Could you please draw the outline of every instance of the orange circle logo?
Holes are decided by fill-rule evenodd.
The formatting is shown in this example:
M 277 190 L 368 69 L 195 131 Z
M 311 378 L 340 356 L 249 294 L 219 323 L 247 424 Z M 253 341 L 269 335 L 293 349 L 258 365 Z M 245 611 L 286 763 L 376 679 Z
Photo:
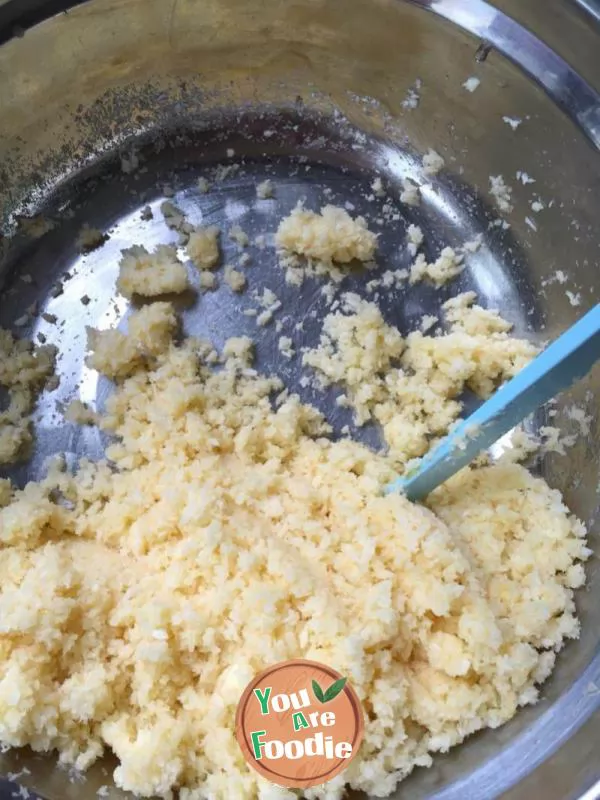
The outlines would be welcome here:
M 347 679 L 326 665 L 308 660 L 299 659 L 278 663 L 256 676 L 245 689 L 238 706 L 236 717 L 236 737 L 248 764 L 272 783 L 289 788 L 306 788 L 329 781 L 346 768 L 357 753 L 363 737 L 364 723 L 360 701 Z

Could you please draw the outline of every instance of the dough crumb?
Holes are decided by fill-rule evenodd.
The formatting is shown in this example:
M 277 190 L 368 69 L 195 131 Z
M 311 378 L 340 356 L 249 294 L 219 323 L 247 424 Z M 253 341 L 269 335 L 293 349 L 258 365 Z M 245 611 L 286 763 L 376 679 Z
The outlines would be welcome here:
M 278 341 L 278 349 L 286 358 L 291 359 L 295 354 L 295 349 L 293 346 L 293 342 L 291 338 L 286 336 L 281 336 Z
M 200 193 L 204 194 L 208 193 L 210 189 L 210 185 L 208 180 L 204 177 L 200 177 L 197 182 L 197 186 Z
M 187 247 L 187 255 L 198 270 L 211 269 L 217 266 L 220 258 L 219 245 L 220 229 L 216 226 L 197 226 L 190 232 Z
M 199 273 L 199 277 L 200 287 L 204 290 L 213 290 L 217 288 L 217 279 L 214 273 L 207 270 L 201 270 Z
M 225 267 L 224 276 L 225 281 L 234 292 L 242 292 L 246 287 L 247 281 L 245 276 L 230 265 Z
M 423 243 L 424 237 L 422 230 L 420 227 L 410 223 L 407 230 L 407 248 L 409 252 L 413 257 L 416 256 L 418 250 Z
M 274 185 L 272 181 L 268 179 L 258 184 L 256 188 L 256 194 L 259 199 L 268 199 L 273 198 L 275 193 L 275 189 Z
M 439 321 L 437 316 L 433 315 L 425 315 L 421 318 L 420 325 L 420 330 L 424 333 L 426 332 L 436 325 Z
M 140 369 L 154 364 L 157 357 L 167 350 L 177 329 L 178 321 L 172 305 L 163 301 L 150 304 L 131 314 L 128 320 L 128 334 L 115 329 L 99 330 L 87 327 L 87 343 L 89 354 L 86 359 L 87 366 L 115 380 L 122 380 Z
M 421 197 L 419 187 L 407 179 L 403 179 L 402 184 L 402 191 L 400 195 L 400 201 L 406 205 L 413 207 L 418 207 L 421 201 Z
M 472 93 L 478 88 L 481 82 L 480 79 L 474 76 L 471 76 L 462 84 L 463 88 L 469 92 Z
M 250 337 L 244 336 L 240 337 L 231 337 L 225 343 L 223 350 L 223 354 L 225 358 L 237 361 L 246 366 L 251 366 L 254 358 L 254 343 Z
M 402 107 L 408 110 L 415 110 L 419 106 L 420 100 L 420 90 L 422 86 L 422 81 L 417 78 L 413 86 L 409 88 L 406 95 L 401 104 Z
M 524 185 L 535 183 L 536 181 L 524 171 L 516 171 L 516 178 Z
M 383 183 L 382 179 L 380 177 L 376 177 L 373 181 L 371 185 L 372 190 L 375 196 L 382 198 L 385 197 L 386 193 Z
M 184 213 L 175 204 L 168 200 L 161 202 L 160 209 L 166 225 L 171 229 L 181 232 L 185 232 L 187 227 L 187 222 Z
M 538 230 L 536 222 L 529 217 L 527 215 L 524 219 L 525 222 L 528 226 L 530 228 L 535 232 Z
M 249 242 L 249 238 L 245 231 L 238 225 L 231 226 L 229 233 L 229 238 L 233 241 L 237 243 L 240 247 L 244 247 L 248 246 Z
M 65 408 L 63 414 L 65 420 L 74 424 L 85 425 L 93 425 L 97 424 L 97 415 L 84 403 L 78 399 L 73 399 Z
M 480 248 L 482 244 L 483 240 L 483 234 L 479 233 L 473 239 L 465 242 L 462 247 L 462 251 L 465 253 L 469 253 L 471 254 L 477 252 Z
M 580 434 L 583 438 L 589 436 L 593 419 L 592 415 L 588 415 L 583 408 L 573 405 L 566 409 L 566 413 L 567 417 L 578 425 Z
M 144 246 L 135 245 L 123 251 L 119 266 L 119 273 L 116 285 L 117 290 L 124 296 L 130 299 L 135 295 L 146 297 L 153 297 L 163 294 L 184 292 L 188 287 L 188 281 L 186 267 L 178 260 L 175 246 L 158 245 L 153 253 L 149 253 Z
M 437 152 L 430 148 L 427 153 L 423 157 L 422 161 L 424 174 L 428 176 L 433 176 L 440 172 L 445 167 L 445 160 Z
M 514 132 L 522 123 L 522 119 L 518 118 L 514 118 L 507 116 L 503 116 L 502 119 L 506 124 L 510 126 Z
M 214 173 L 214 179 L 216 183 L 220 183 L 233 176 L 240 170 L 241 165 L 238 163 L 223 165 L 223 164 L 216 166 Z
M 84 223 L 78 235 L 76 243 L 77 249 L 82 253 L 88 253 L 102 246 L 109 236 L 98 229 L 90 227 L 87 223 Z
M 490 185 L 490 193 L 494 199 L 496 205 L 501 212 L 508 213 L 512 212 L 513 206 L 511 203 L 512 188 L 505 183 L 503 177 L 500 175 L 489 177 Z
M 428 263 L 423 254 L 419 254 L 410 269 L 410 283 L 414 284 L 425 279 L 430 280 L 435 286 L 440 287 L 461 273 L 464 268 L 463 260 L 463 256 L 450 247 L 444 247 L 439 256 L 434 263 Z

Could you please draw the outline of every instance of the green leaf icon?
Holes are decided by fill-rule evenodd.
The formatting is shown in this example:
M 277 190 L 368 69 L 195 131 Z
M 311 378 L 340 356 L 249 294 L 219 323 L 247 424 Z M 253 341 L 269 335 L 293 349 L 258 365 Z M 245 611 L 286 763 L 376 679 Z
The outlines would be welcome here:
M 324 695 L 324 700 L 321 702 L 328 702 L 334 699 L 343 689 L 347 681 L 347 678 L 340 678 L 333 683 L 326 691 Z
M 313 691 L 318 701 L 324 704 L 334 699 L 343 689 L 347 681 L 347 678 L 341 678 L 337 680 L 324 692 L 318 683 L 314 679 L 312 682 Z
M 316 698 L 322 703 L 326 702 L 324 696 L 323 692 L 317 681 L 313 679 L 312 682 L 312 688 Z

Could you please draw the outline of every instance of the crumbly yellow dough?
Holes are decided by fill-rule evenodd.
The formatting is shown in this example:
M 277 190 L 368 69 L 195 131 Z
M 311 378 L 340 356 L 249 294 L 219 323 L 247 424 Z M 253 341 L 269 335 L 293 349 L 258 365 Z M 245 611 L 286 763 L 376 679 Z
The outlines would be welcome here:
M 127 298 L 131 298 L 134 294 L 146 297 L 153 297 L 167 293 L 180 293 L 188 289 L 188 279 L 185 267 L 178 259 L 175 247 L 167 245 L 158 245 L 153 253 L 149 253 L 144 246 L 137 245 L 122 251 L 122 257 L 119 263 L 119 273 L 116 286 L 118 291 Z
M 297 254 L 325 265 L 330 265 L 334 262 L 340 264 L 346 264 L 354 260 L 366 262 L 373 259 L 377 246 L 377 235 L 368 230 L 364 217 L 351 218 L 346 210 L 332 205 L 327 205 L 322 208 L 320 214 L 310 211 L 299 205 L 279 225 L 275 239 L 277 247 L 284 251 Z
M 116 437 L 106 454 L 113 464 L 82 462 L 74 475 L 54 468 L 46 479 L 15 492 L 0 483 L 0 743 L 59 752 L 61 761 L 84 769 L 110 747 L 120 762 L 113 776 L 119 786 L 145 796 L 162 795 L 179 786 L 181 800 L 259 800 L 276 791 L 246 765 L 234 737 L 234 714 L 242 690 L 254 674 L 276 661 L 301 657 L 323 661 L 349 677 L 366 710 L 365 738 L 358 756 L 338 779 L 309 793 L 312 798 L 340 799 L 345 785 L 379 796 L 387 795 L 405 775 L 482 727 L 499 725 L 536 697 L 565 639 L 579 635 L 572 590 L 584 582 L 581 561 L 588 556 L 583 525 L 569 514 L 558 493 L 515 463 L 464 471 L 430 497 L 431 510 L 380 491 L 404 459 L 424 451 L 430 436 L 440 434 L 459 413 L 458 396 L 465 384 L 484 394 L 533 356 L 533 346 L 509 337 L 506 324 L 495 313 L 469 307 L 474 298 L 465 295 L 446 308 L 452 330 L 438 339 L 416 333 L 403 340 L 372 305 L 349 295 L 341 312 L 327 317 L 321 347 L 306 360 L 329 381 L 342 381 L 360 419 L 373 415 L 382 422 L 392 455 L 380 455 L 355 442 L 327 440 L 328 427 L 318 412 L 285 391 L 278 378 L 265 378 L 250 369 L 253 342 L 246 336 L 227 341 L 221 370 L 208 369 L 217 359 L 211 344 L 190 337 L 179 347 L 170 342 L 177 320 L 168 304 L 152 304 L 130 317 L 128 334 L 112 331 L 92 332 L 90 364 L 120 381 L 100 424 Z
M 458 397 L 467 388 L 486 398 L 500 383 L 516 374 L 537 352 L 529 342 L 509 337 L 510 325 L 494 312 L 473 305 L 475 293 L 466 293 L 443 305 L 451 331 L 440 337 L 428 336 L 417 330 L 403 340 L 397 330 L 386 323 L 378 307 L 354 294 L 343 295 L 343 309 L 325 317 L 320 345 L 304 354 L 303 363 L 314 368 L 321 384 L 342 384 L 359 425 L 372 419 L 380 423 L 390 456 L 399 469 L 413 458 L 423 455 L 437 437 L 443 436 L 462 410 Z
M 31 443 L 32 438 L 30 414 L 33 409 L 37 397 L 47 384 L 54 372 L 57 348 L 52 345 L 34 346 L 30 340 L 14 338 L 9 331 L 0 328 L 0 385 L 8 391 L 9 399 L 8 407 L 0 413 L 0 464 L 10 463 L 18 459 L 27 445 Z
M 87 365 L 113 379 L 124 378 L 139 368 L 153 363 L 156 356 L 165 349 L 177 327 L 177 319 L 172 305 L 164 302 L 155 302 L 144 307 L 130 316 L 128 335 L 116 329 L 98 330 L 87 327 L 87 342 L 90 353 L 86 360 Z
M 438 258 L 432 263 L 428 263 L 425 257 L 422 253 L 418 254 L 414 262 L 411 266 L 409 280 L 412 285 L 425 279 L 431 281 L 434 285 L 438 287 L 443 285 L 457 276 L 464 269 L 463 260 L 463 255 L 456 253 L 454 249 L 450 247 L 444 247 Z

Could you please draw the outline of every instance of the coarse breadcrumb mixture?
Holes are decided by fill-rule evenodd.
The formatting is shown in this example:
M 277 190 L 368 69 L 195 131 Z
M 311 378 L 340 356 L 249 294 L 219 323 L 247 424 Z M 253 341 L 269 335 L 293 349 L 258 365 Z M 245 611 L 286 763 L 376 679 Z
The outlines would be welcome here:
M 422 253 L 418 254 L 414 262 L 411 266 L 409 279 L 411 284 L 419 282 L 426 279 L 432 282 L 437 287 L 441 286 L 458 275 L 464 269 L 463 256 L 450 247 L 444 247 L 439 256 L 434 263 L 428 263 L 425 257 Z
M 138 311 L 132 313 L 129 319 L 129 330 L 127 334 L 115 329 L 99 330 L 87 327 L 87 342 L 90 353 L 86 360 L 88 366 L 113 379 L 124 378 L 143 366 L 154 365 L 156 357 L 168 343 L 177 327 L 178 323 L 173 307 L 169 303 L 157 302 L 145 306 Z
M 427 507 L 382 490 L 394 476 L 444 434 L 461 413 L 460 397 L 467 388 L 484 398 L 537 353 L 532 344 L 510 336 L 510 325 L 466 292 L 443 305 L 448 332 L 434 337 L 417 330 L 406 337 L 386 322 L 377 306 L 348 292 L 324 320 L 320 343 L 302 357 L 319 384 L 339 386 L 358 423 L 378 421 L 388 449 L 384 455 L 348 439 L 332 441 L 323 415 L 288 392 L 279 378 L 263 376 L 252 368 L 254 344 L 247 335 L 227 339 L 219 356 L 211 343 L 191 336 L 176 344 L 178 320 L 172 304 L 156 301 L 129 315 L 127 331 L 88 329 L 88 366 L 117 381 L 98 423 L 114 437 L 101 462 L 82 461 L 73 473 L 57 461 L 45 479 L 19 490 L 0 480 L 0 744 L 58 751 L 61 762 L 84 770 L 110 748 L 116 756 L 115 784 L 138 795 L 170 797 L 175 788 L 182 800 L 291 800 L 295 794 L 272 787 L 247 766 L 233 733 L 237 703 L 249 679 L 269 665 L 290 658 L 316 659 L 348 676 L 365 710 L 365 737 L 358 755 L 336 780 L 308 792 L 308 797 L 339 800 L 348 786 L 379 797 L 391 793 L 401 779 L 480 728 L 501 726 L 524 704 L 534 703 L 564 641 L 579 635 L 572 590 L 584 583 L 585 529 L 544 481 L 511 462 L 462 471 L 428 497 Z M 277 245 L 328 264 L 373 257 L 377 238 L 340 209 L 317 215 L 298 208 L 279 228 Z M 19 393 L 37 391 L 52 368 L 54 351 L 17 343 L 4 331 L 0 335 L 0 382 Z M 253 293 L 263 313 L 272 315 L 282 304 L 271 290 Z M 281 336 L 278 348 L 292 354 L 292 340 Z
M 299 205 L 279 225 L 275 239 L 277 247 L 285 252 L 303 256 L 312 261 L 327 267 L 337 264 L 347 264 L 354 260 L 365 262 L 373 260 L 377 246 L 377 235 L 370 231 L 363 217 L 352 218 L 346 210 L 332 205 L 325 205 L 318 214 Z
M 18 459 L 32 439 L 30 415 L 34 407 L 36 398 L 48 383 L 54 373 L 57 352 L 57 348 L 53 345 L 34 346 L 30 340 L 14 338 L 10 332 L 0 328 L 0 386 L 8 393 L 8 405 L 0 413 L 0 464 L 6 464 Z
M 353 293 L 343 295 L 343 308 L 325 317 L 319 346 L 304 353 L 303 363 L 313 368 L 321 385 L 337 384 L 343 386 L 359 426 L 373 419 L 380 424 L 389 450 L 388 457 L 399 467 L 426 452 L 436 438 L 443 436 L 461 412 L 460 394 L 467 388 L 483 398 L 488 397 L 500 383 L 516 374 L 537 352 L 531 343 L 508 336 L 509 325 L 494 312 L 474 305 L 475 293 L 462 294 L 443 305 L 450 331 L 442 336 L 427 336 L 418 330 L 403 339 L 397 329 L 386 323 L 378 307 Z
M 128 298 L 138 295 L 145 297 L 153 297 L 167 293 L 180 293 L 188 289 L 188 280 L 185 265 L 178 260 L 175 247 L 167 245 L 158 245 L 153 253 L 149 253 L 144 246 L 136 245 L 122 251 L 122 257 L 119 263 L 119 273 L 116 285 L 117 290 L 123 295 Z

